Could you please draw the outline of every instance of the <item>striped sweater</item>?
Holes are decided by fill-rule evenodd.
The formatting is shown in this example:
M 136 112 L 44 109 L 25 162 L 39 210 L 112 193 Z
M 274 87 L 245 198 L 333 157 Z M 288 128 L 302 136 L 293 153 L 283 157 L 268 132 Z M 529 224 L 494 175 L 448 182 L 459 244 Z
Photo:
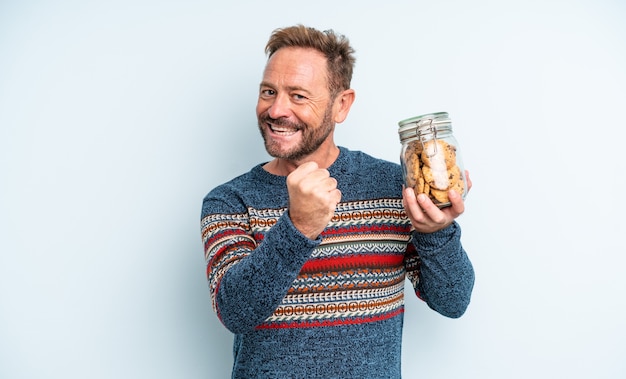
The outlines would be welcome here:
M 330 223 L 316 240 L 307 239 L 292 224 L 287 211 L 288 200 L 286 177 L 269 174 L 259 164 L 249 172 L 215 188 L 202 201 L 201 228 L 212 305 L 220 320 L 235 336 L 233 378 L 401 378 L 400 359 L 404 305 L 404 285 L 407 277 L 418 296 L 437 312 L 449 317 L 460 317 L 468 305 L 474 281 L 473 268 L 460 242 L 460 228 L 457 223 L 431 235 L 414 232 L 403 208 L 401 196 L 402 175 L 400 166 L 342 147 L 338 158 L 329 169 L 330 175 L 337 179 L 342 198 Z

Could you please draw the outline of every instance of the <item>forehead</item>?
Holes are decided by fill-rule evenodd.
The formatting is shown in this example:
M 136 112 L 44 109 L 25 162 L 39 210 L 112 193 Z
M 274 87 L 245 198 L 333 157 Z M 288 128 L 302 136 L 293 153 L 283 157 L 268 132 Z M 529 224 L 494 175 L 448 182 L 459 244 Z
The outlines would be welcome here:
M 285 47 L 278 50 L 269 58 L 264 71 L 264 82 L 271 83 L 275 85 L 294 86 L 322 86 L 326 87 L 327 79 L 326 81 L 327 66 L 325 56 L 320 52 L 314 49 L 306 48 Z

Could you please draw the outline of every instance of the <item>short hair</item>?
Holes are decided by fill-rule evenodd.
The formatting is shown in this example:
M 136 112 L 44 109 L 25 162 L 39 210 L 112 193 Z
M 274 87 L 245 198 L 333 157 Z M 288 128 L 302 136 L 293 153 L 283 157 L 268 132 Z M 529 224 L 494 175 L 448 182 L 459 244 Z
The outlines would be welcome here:
M 272 33 L 265 49 L 268 59 L 278 50 L 284 47 L 290 47 L 311 48 L 316 50 L 323 54 L 327 59 L 328 83 L 330 93 L 333 98 L 340 92 L 350 88 L 354 65 L 356 60 L 354 56 L 355 51 L 351 46 L 348 39 L 343 35 L 337 34 L 332 30 L 320 31 L 314 28 L 301 25 L 296 25 L 288 27 L 276 29 Z

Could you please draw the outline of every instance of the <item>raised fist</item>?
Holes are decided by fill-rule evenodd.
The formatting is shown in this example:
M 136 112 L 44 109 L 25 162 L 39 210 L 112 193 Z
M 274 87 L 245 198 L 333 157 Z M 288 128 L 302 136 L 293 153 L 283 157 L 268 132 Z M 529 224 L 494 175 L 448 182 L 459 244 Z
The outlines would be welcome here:
M 294 226 L 302 233 L 310 239 L 314 239 L 318 237 L 328 224 L 333 216 L 337 205 L 341 199 L 341 193 L 337 186 L 337 180 L 329 175 L 328 170 L 322 169 L 314 162 L 308 162 L 301 165 L 287 176 L 287 183 L 289 198 L 289 215 Z

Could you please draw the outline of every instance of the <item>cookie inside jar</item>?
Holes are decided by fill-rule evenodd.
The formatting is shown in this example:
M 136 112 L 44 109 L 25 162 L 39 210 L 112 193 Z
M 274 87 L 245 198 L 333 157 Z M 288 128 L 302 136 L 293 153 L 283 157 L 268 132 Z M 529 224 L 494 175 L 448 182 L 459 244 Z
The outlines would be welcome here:
M 451 205 L 448 195 L 450 190 L 454 190 L 464 198 L 466 193 L 466 186 L 463 167 L 458 152 L 456 141 L 452 135 L 450 121 L 445 112 L 427 115 L 401 122 L 400 135 L 403 146 L 401 158 L 406 186 L 413 188 L 416 194 L 424 193 L 440 208 Z

